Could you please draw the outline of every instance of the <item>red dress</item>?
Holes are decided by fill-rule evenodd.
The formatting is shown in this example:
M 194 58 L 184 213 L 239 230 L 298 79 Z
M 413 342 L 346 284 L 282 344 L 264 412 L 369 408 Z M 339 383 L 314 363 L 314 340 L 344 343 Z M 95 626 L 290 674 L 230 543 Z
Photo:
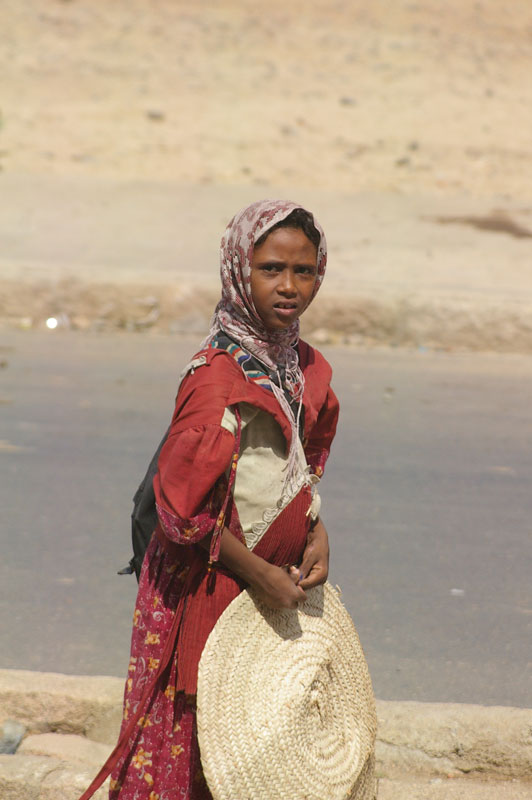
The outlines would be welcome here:
M 291 429 L 273 393 L 247 379 L 237 361 L 225 350 L 212 349 L 201 352 L 203 364 L 185 377 L 179 389 L 170 432 L 159 457 L 158 473 L 154 481 L 159 520 L 144 560 L 134 614 L 130 662 L 124 700 L 124 715 L 119 743 L 112 756 L 81 800 L 86 800 L 112 769 L 110 800 L 208 800 L 211 796 L 203 777 L 196 734 L 195 699 L 199 658 L 208 636 L 221 613 L 246 585 L 220 564 L 208 570 L 209 554 L 197 543 L 214 529 L 224 498 L 229 497 L 224 524 L 244 542 L 237 510 L 227 489 L 227 475 L 235 448 L 235 437 L 220 424 L 226 408 L 238 408 L 239 403 L 251 404 L 272 415 L 280 426 L 289 448 Z M 299 347 L 300 366 L 305 377 L 303 448 L 312 472 L 321 477 L 336 427 L 339 405 L 329 385 L 332 370 L 320 353 L 300 340 Z M 298 563 L 304 550 L 309 526 L 310 490 L 305 486 L 277 517 L 254 548 L 254 552 L 273 564 Z

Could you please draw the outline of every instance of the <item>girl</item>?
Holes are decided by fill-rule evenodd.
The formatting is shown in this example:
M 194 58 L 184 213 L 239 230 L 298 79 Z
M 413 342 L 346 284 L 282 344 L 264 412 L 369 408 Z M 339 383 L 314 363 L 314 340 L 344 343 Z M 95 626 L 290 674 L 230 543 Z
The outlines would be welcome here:
M 208 636 L 225 607 L 248 585 L 272 608 L 293 608 L 306 599 L 305 590 L 326 581 L 328 570 L 328 536 L 319 515 L 320 499 L 314 487 L 321 477 L 336 427 L 339 405 L 329 385 L 332 370 L 321 354 L 299 339 L 299 318 L 317 293 L 327 265 L 324 232 L 309 212 L 291 202 L 263 201 L 242 210 L 230 223 L 221 242 L 222 297 L 215 311 L 209 336 L 186 370 L 178 392 L 170 433 L 160 455 L 154 486 L 159 520 L 144 560 L 134 616 L 131 655 L 125 692 L 123 724 L 117 748 L 81 800 L 87 800 L 112 770 L 110 800 L 208 800 L 211 796 L 203 777 L 196 732 L 195 699 L 199 658 Z

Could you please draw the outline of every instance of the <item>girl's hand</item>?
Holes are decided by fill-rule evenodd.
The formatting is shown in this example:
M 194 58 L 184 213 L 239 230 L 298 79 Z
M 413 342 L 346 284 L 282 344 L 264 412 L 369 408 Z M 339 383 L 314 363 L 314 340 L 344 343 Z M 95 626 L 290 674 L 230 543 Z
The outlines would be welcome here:
M 298 604 L 306 600 L 305 591 L 298 585 L 299 577 L 299 568 L 290 568 L 288 572 L 283 568 L 271 564 L 247 549 L 246 545 L 235 537 L 226 527 L 222 534 L 220 552 L 220 559 L 224 565 L 250 585 L 254 589 L 261 600 L 270 608 L 296 608 Z M 200 544 L 207 550 L 209 546 L 210 537 L 205 537 Z
M 286 608 L 293 609 L 306 600 L 306 595 L 302 588 L 297 584 L 299 577 L 298 571 L 291 568 L 289 572 L 283 568 L 264 562 L 263 568 L 260 570 L 260 574 L 250 582 L 260 600 L 271 609 Z
M 303 589 L 307 589 L 325 583 L 328 577 L 329 559 L 329 548 L 327 531 L 319 518 L 314 527 L 309 533 L 307 543 L 299 569 L 301 577 L 297 585 Z

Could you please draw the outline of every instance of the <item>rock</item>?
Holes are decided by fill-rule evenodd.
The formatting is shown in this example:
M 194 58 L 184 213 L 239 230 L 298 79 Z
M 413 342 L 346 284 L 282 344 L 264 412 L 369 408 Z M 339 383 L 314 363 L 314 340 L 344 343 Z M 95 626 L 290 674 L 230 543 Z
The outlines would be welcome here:
M 92 741 L 84 737 L 70 734 L 46 733 L 45 734 L 31 735 L 24 740 L 18 750 L 18 754 L 24 755 L 47 756 L 74 764 L 79 763 L 96 768 L 102 766 L 112 750 L 112 746 Z
M 102 306 L 99 310 L 98 315 L 99 318 L 105 318 L 110 316 L 116 311 L 117 305 L 114 301 L 109 301 Z
M 191 311 L 191 312 L 185 314 L 171 323 L 170 327 L 171 333 L 196 334 L 204 334 L 209 326 L 209 321 L 207 316 L 200 312 Z
M 41 784 L 51 771 L 59 767 L 60 763 L 44 757 L 0 755 L 0 797 L 4 800 L 39 800 Z
M 26 731 L 26 727 L 19 722 L 14 720 L 9 719 L 4 722 L 2 733 L 0 740 L 0 753 L 5 754 L 11 754 L 15 753 Z
M 71 323 L 71 327 L 75 330 L 86 331 L 90 329 L 92 324 L 90 318 L 85 315 L 80 314 L 72 317 Z
M 18 670 L 0 670 L 0 722 L 9 719 L 15 719 L 27 727 L 30 733 L 60 732 L 81 735 L 106 744 L 115 744 L 121 722 L 124 681 L 120 678 L 87 676 L 83 677 Z
M 156 306 L 151 309 L 151 310 L 145 317 L 133 321 L 133 325 L 134 329 L 139 330 L 153 326 L 158 320 L 160 316 L 159 308 Z
M 437 783 L 420 779 L 407 778 L 403 775 L 403 780 L 380 779 L 377 800 L 532 800 L 532 783 L 520 783 L 516 781 L 496 781 L 489 783 L 482 781 L 475 781 L 468 779 L 442 779 Z
M 147 309 L 151 309 L 156 306 L 159 306 L 159 301 L 157 297 L 153 295 L 148 296 L 135 298 L 134 303 L 137 305 Z
M 0 797 L 4 800 L 73 800 L 81 795 L 90 783 L 94 776 L 94 769 L 69 766 L 57 759 L 30 755 L 18 755 L 12 756 L 0 755 Z M 94 800 L 107 800 L 109 790 L 106 782 L 94 795 Z
M 156 109 L 149 109 L 145 112 L 147 119 L 153 122 L 161 122 L 165 120 L 166 116 L 164 112 L 160 110 Z
M 398 777 L 407 773 L 453 776 L 463 774 L 489 775 L 504 778 L 530 778 L 532 774 L 532 709 L 526 709 L 478 706 L 474 705 L 377 701 L 378 725 L 377 761 L 380 774 L 389 777 Z
M 321 345 L 329 344 L 333 342 L 333 337 L 330 332 L 330 331 L 325 328 L 319 328 L 315 330 L 310 334 L 311 342 Z
M 381 777 L 392 779 L 410 777 L 442 778 L 444 782 L 431 784 L 432 788 L 454 784 L 447 778 L 467 774 L 478 777 L 500 779 L 516 778 L 529 780 L 532 775 L 532 710 L 528 709 L 449 704 L 377 701 L 378 722 L 377 747 L 378 772 Z M 60 779 L 72 782 L 77 774 L 83 774 L 83 766 L 91 765 L 94 772 L 104 762 L 109 750 L 116 742 L 121 719 L 123 682 L 120 678 L 60 675 L 12 670 L 0 670 L 0 714 L 26 727 L 31 734 L 22 744 L 17 755 L 0 757 L 13 762 L 8 769 L 15 770 L 14 760 L 34 758 L 37 772 L 42 778 L 42 752 L 49 755 L 47 763 L 59 764 L 64 772 L 66 760 L 72 765 L 69 775 Z M 52 788 L 47 795 L 7 795 L 0 787 L 0 799 L 7 800 L 17 797 L 53 798 Z M 422 794 L 398 794 L 396 798 L 433 797 L 430 793 Z M 54 800 L 60 800 L 63 783 L 53 784 L 58 793 Z

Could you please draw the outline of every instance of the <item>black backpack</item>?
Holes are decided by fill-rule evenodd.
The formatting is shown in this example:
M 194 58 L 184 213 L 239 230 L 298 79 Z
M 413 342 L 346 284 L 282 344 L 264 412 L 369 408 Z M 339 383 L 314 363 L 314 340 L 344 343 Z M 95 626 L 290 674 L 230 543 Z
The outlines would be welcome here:
M 135 573 L 138 583 L 145 553 L 157 523 L 157 515 L 153 485 L 153 480 L 157 471 L 159 455 L 170 431 L 169 426 L 151 460 L 145 475 L 133 497 L 133 510 L 131 515 L 133 555 L 127 566 L 119 570 L 117 574 L 122 575 Z M 182 372 L 180 376 L 181 381 L 189 371 L 193 372 L 197 368 L 205 363 L 207 359 L 203 356 L 195 356 Z
M 153 485 L 153 480 L 157 471 L 159 455 L 168 435 L 170 428 L 168 428 L 151 460 L 145 475 L 133 497 L 133 510 L 131 515 L 133 555 L 127 566 L 118 571 L 119 575 L 135 573 L 138 582 L 145 553 L 157 523 L 157 515 Z
M 119 570 L 117 574 L 122 575 L 135 573 L 138 583 L 145 553 L 158 521 L 153 486 L 153 480 L 157 471 L 159 455 L 170 431 L 169 426 L 151 460 L 145 475 L 133 497 L 133 510 L 131 515 L 132 525 L 132 534 L 133 556 L 126 567 Z M 185 367 L 180 376 L 181 380 L 189 373 L 206 363 L 205 356 L 198 355 Z M 238 416 L 238 427 L 240 432 L 240 417 Z M 236 453 L 238 454 L 238 445 Z

